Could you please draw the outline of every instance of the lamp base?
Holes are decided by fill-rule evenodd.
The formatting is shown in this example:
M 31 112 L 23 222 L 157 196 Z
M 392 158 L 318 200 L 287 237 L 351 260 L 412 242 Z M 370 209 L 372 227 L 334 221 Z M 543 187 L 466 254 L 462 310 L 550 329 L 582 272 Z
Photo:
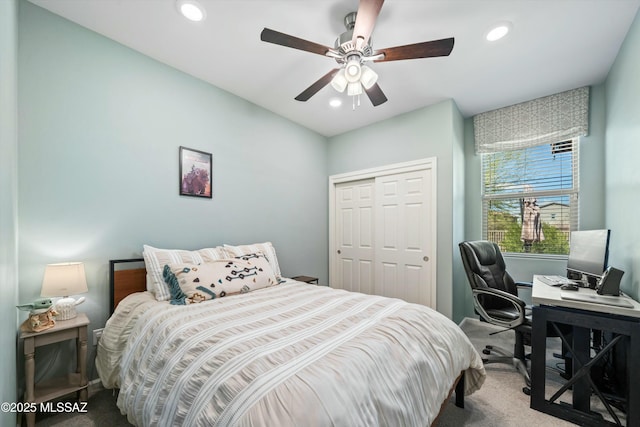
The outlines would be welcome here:
M 56 320 L 69 320 L 77 317 L 77 313 L 76 306 L 79 303 L 73 298 L 66 297 L 59 300 L 55 303 L 55 309 L 57 312 Z

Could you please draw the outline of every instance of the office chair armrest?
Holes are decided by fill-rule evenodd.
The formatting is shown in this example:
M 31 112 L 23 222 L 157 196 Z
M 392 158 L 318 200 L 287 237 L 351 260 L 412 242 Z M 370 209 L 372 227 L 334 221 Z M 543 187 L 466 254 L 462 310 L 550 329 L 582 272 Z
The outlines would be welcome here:
M 526 316 L 530 316 L 532 308 L 531 306 L 531 302 L 532 282 L 515 282 L 517 289 L 518 297 L 524 301 L 526 305 Z
M 526 306 L 525 302 L 516 296 L 501 290 L 490 288 L 477 288 L 472 290 L 474 301 L 474 307 L 479 314 L 486 319 L 490 319 L 490 323 L 505 327 L 506 328 L 513 328 L 524 323 L 526 314 L 525 306 Z M 488 314 L 478 299 L 478 295 L 483 294 L 489 295 L 503 299 L 509 302 L 514 306 L 518 313 L 518 318 L 510 321 L 494 317 Z
M 518 288 L 531 289 L 532 287 L 532 282 L 517 282 L 515 283 Z

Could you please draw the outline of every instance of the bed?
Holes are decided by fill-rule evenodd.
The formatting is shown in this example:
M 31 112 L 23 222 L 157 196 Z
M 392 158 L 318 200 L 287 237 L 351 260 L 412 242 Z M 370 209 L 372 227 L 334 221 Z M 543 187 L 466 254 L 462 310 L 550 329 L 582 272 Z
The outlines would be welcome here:
M 117 405 L 132 424 L 140 426 L 164 425 L 215 426 L 374 426 L 430 426 L 455 389 L 457 406 L 463 406 L 463 396 L 478 390 L 486 378 L 481 358 L 459 327 L 436 311 L 400 300 L 343 291 L 278 277 L 275 285 L 191 304 L 177 304 L 172 301 L 159 301 L 148 288 L 150 263 L 145 263 L 146 268 L 116 268 L 136 259 L 110 261 L 112 312 L 97 347 L 96 367 L 104 388 L 119 389 Z

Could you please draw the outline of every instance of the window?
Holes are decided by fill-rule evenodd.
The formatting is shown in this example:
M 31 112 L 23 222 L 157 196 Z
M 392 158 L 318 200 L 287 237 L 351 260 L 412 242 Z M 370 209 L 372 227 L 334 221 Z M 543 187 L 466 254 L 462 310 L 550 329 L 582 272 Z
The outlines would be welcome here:
M 547 254 L 569 254 L 569 232 L 578 228 L 579 153 L 577 139 L 567 141 L 540 145 L 508 151 L 502 151 L 482 154 L 482 165 L 483 187 L 482 191 L 483 213 L 483 235 L 485 239 L 496 242 L 503 252 Z

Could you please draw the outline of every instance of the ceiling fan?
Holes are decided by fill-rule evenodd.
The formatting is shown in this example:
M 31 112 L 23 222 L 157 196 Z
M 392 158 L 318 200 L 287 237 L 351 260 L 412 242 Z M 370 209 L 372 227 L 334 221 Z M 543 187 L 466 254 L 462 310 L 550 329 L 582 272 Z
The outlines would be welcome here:
M 394 47 L 374 51 L 371 45 L 371 34 L 384 0 L 360 0 L 358 11 L 350 13 L 343 19 L 347 30 L 338 37 L 333 48 L 266 28 L 261 33 L 261 40 L 267 42 L 334 58 L 340 66 L 330 71 L 294 98 L 299 101 L 306 101 L 329 83 L 339 92 L 347 91 L 348 95 L 355 97 L 362 93 L 363 89 L 374 106 L 387 102 L 387 98 L 377 83 L 377 74 L 364 63 L 381 62 L 398 60 L 447 56 L 452 52 L 455 38 L 449 38 Z

